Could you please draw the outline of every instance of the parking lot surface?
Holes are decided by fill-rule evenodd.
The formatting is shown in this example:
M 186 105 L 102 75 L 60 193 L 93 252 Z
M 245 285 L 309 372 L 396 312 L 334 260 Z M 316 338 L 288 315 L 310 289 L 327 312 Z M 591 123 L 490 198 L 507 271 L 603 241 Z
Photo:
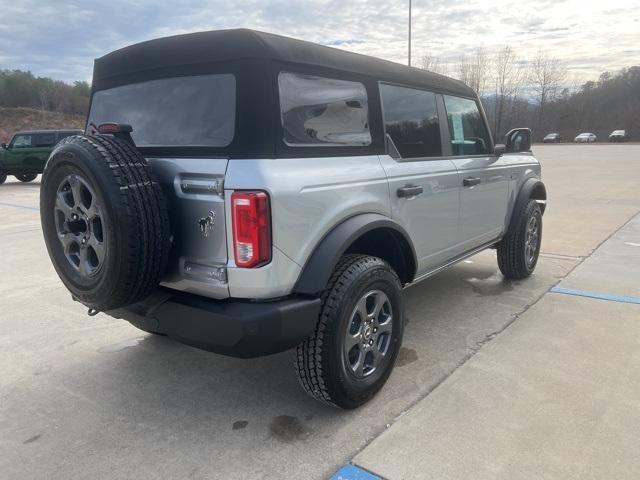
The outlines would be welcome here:
M 637 479 L 640 463 L 636 440 L 640 425 L 640 215 L 636 215 L 515 322 L 441 384 L 438 389 L 421 401 L 355 457 L 353 463 L 389 480 L 459 479 L 514 480 L 537 478 L 569 479 Z
M 297 478 L 327 478 L 432 391 L 494 337 L 530 310 L 538 300 L 640 210 L 640 145 L 534 145 L 549 193 L 540 263 L 531 279 L 516 282 L 504 280 L 497 270 L 494 251 L 484 252 L 446 271 L 406 290 L 408 323 L 397 367 L 382 392 L 365 407 L 347 413 L 320 405 L 302 392 L 293 373 L 291 352 L 250 360 L 238 360 L 200 351 L 163 338 L 147 335 L 124 322 L 102 315 L 87 317 L 85 308 L 72 301 L 53 270 L 46 253 L 39 226 L 38 185 L 9 181 L 0 187 L 0 403 L 0 471 L 6 478 Z

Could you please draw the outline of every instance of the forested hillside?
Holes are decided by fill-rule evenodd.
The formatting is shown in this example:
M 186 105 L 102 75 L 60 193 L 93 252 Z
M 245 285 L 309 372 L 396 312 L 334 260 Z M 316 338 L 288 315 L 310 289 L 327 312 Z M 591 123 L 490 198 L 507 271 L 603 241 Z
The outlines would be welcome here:
M 90 86 L 87 82 L 77 81 L 72 85 L 44 77 L 35 77 L 32 73 L 18 70 L 0 70 L 0 141 L 8 142 L 16 130 L 33 129 L 76 128 L 83 128 L 89 103 Z
M 640 141 L 640 67 L 635 66 L 613 74 L 606 72 L 601 75 L 598 81 L 589 81 L 573 91 L 565 87 L 548 99 L 543 108 L 530 98 L 518 96 L 504 100 L 504 109 L 498 133 L 500 137 L 511 128 L 524 126 L 532 127 L 535 141 L 540 141 L 545 134 L 553 132 L 560 133 L 566 141 L 572 141 L 575 136 L 582 132 L 596 133 L 599 141 L 607 141 L 608 136 L 613 130 L 622 129 L 629 131 L 633 140 Z M 495 135 L 496 129 L 496 103 L 500 98 L 494 94 L 483 96 L 482 101 Z
M 15 132 L 19 130 L 40 129 L 77 128 L 84 128 L 85 119 L 85 115 L 69 114 L 58 112 L 44 111 L 25 107 L 10 108 L 0 107 L 0 142 L 8 143 Z
M 76 81 L 72 85 L 45 77 L 35 77 L 32 73 L 18 70 L 0 70 L 0 107 L 25 107 L 71 114 L 85 115 L 89 106 L 90 86 L 86 81 Z
M 578 132 L 591 132 L 596 134 L 599 140 L 606 140 L 613 129 L 627 129 L 635 141 L 640 140 L 640 66 L 635 66 L 614 74 L 606 72 L 601 75 L 598 81 L 589 81 L 582 85 L 578 91 L 572 94 L 565 92 L 548 106 L 544 115 L 543 131 L 555 131 L 563 135 L 567 139 L 572 139 Z

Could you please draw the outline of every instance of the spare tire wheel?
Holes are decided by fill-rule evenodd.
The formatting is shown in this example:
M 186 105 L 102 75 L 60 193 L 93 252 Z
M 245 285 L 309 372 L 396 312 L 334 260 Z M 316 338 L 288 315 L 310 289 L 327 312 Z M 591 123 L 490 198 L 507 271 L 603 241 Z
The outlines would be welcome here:
M 48 253 L 59 276 L 74 298 L 93 310 L 104 311 L 125 306 L 145 298 L 158 286 L 166 267 L 170 243 L 170 232 L 166 199 L 146 160 L 134 146 L 122 139 L 104 135 L 67 137 L 53 151 L 47 163 L 42 177 L 40 201 L 41 222 Z

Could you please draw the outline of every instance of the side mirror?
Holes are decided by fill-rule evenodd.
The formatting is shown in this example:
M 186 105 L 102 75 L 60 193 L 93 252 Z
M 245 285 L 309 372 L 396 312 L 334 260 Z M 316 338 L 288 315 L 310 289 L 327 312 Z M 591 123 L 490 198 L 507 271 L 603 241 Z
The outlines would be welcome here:
M 531 129 L 527 128 L 518 128 L 510 130 L 506 135 L 505 142 L 506 151 L 515 153 L 520 152 L 527 152 L 531 151 Z
M 3 142 L 3 143 L 0 144 L 1 147 L 6 150 L 7 148 L 7 144 Z
M 494 153 L 495 155 L 500 156 L 504 154 L 507 150 L 505 145 L 503 144 L 495 144 L 494 147 Z

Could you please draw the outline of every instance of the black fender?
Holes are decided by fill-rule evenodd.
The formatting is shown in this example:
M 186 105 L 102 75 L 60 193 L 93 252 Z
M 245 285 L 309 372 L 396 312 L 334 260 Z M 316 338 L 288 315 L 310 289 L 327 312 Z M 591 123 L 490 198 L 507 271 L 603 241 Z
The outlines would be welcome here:
M 545 185 L 538 177 L 530 177 L 522 185 L 514 203 L 513 207 L 509 213 L 509 217 L 507 223 L 509 225 L 505 235 L 511 234 L 518 224 L 518 219 L 514 217 L 514 212 L 518 212 L 532 197 L 540 202 L 541 210 L 543 215 L 546 207 L 547 194 Z
M 307 295 L 316 295 L 325 288 L 340 258 L 354 242 L 367 233 L 378 229 L 382 229 L 393 232 L 393 236 L 402 247 L 405 258 L 405 263 L 408 263 L 403 283 L 407 283 L 413 280 L 417 264 L 415 249 L 406 230 L 396 222 L 386 216 L 375 213 L 368 213 L 351 217 L 334 227 L 318 244 L 306 263 L 292 293 Z

